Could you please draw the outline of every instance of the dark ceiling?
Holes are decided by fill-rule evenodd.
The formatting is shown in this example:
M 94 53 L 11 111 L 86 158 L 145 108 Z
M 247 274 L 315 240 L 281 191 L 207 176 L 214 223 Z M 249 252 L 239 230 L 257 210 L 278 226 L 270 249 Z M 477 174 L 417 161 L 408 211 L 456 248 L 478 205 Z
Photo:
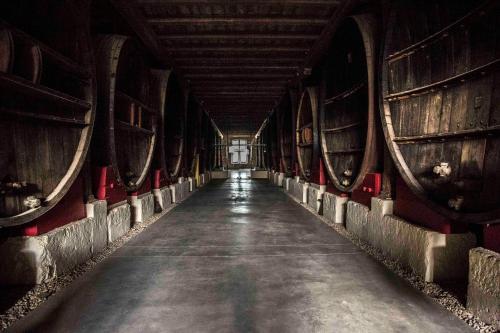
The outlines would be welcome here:
M 210 114 L 220 129 L 227 133 L 247 135 L 255 134 L 268 114 L 279 101 L 287 86 L 294 84 L 327 38 L 334 22 L 349 1 L 323 0 L 134 0 L 113 0 L 115 4 L 144 42 L 162 62 L 174 67 L 178 74 L 183 77 L 199 100 Z

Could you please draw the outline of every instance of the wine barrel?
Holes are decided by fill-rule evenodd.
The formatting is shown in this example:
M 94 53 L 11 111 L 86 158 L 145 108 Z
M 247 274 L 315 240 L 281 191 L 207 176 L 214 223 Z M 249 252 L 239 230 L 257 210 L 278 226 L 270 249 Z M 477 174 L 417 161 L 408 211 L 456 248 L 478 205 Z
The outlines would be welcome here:
M 293 120 L 294 112 L 292 102 L 293 102 L 292 97 L 288 91 L 283 98 L 278 106 L 277 110 L 279 117 L 279 135 L 281 162 L 284 168 L 284 172 L 289 173 L 289 174 L 293 171 L 294 165 L 294 151 L 293 147 L 294 133 Z
M 156 107 L 159 112 L 157 137 L 158 137 L 156 158 L 155 163 L 155 168 L 164 170 L 171 182 L 175 182 L 180 172 L 182 157 L 184 138 L 184 117 L 185 113 L 184 102 L 184 95 L 180 84 L 175 74 L 170 71 L 160 70 L 154 70 L 152 73 L 153 81 L 151 91 L 151 99 L 156 102 Z
M 203 112 L 202 114 L 201 131 L 200 145 L 199 164 L 199 173 L 202 174 L 208 170 L 210 161 L 210 148 L 213 142 L 213 138 L 214 134 L 210 119 L 207 113 Z
M 152 160 L 156 137 L 158 111 L 153 108 L 149 90 L 151 81 L 150 71 L 146 64 L 144 55 L 139 46 L 133 39 L 125 36 L 111 35 L 104 35 L 97 38 L 96 59 L 97 64 L 98 102 L 96 136 L 93 145 L 94 162 L 102 166 L 112 166 L 118 185 L 128 192 L 134 192 L 139 189 L 147 177 Z
M 0 22 L 0 95 L 2 116 L 0 120 L 0 226 L 4 227 L 28 223 L 54 207 L 67 193 L 83 166 L 90 142 L 94 122 L 96 98 L 93 57 L 88 25 L 82 13 L 85 9 L 76 1 L 63 1 L 41 0 L 37 1 L 18 1 L 15 6 L 10 6 L 5 2 L 0 3 L 0 11 L 4 20 Z
M 315 164 L 317 152 L 316 148 L 318 144 L 317 125 L 318 99 L 317 88 L 313 87 L 306 87 L 301 96 L 297 112 L 296 131 L 296 140 L 297 158 L 301 174 L 305 180 L 310 181 L 312 178 L 315 168 Z
M 194 176 L 195 172 L 196 162 L 197 157 L 198 159 L 199 150 L 200 136 L 201 108 L 193 94 L 190 94 L 188 100 L 187 104 L 186 127 L 186 139 L 185 162 L 185 171 L 188 176 Z
M 278 119 L 276 111 L 270 115 L 269 122 L 267 126 L 268 130 L 268 135 L 267 139 L 268 139 L 267 145 L 268 149 L 269 163 L 270 168 L 275 171 L 280 171 L 280 158 L 281 158 L 279 142 Z
M 500 214 L 500 172 L 500 110 L 497 105 L 500 98 L 499 69 L 499 46 L 497 42 L 499 27 L 498 13 L 500 2 L 488 1 L 482 4 L 472 0 L 459 2 L 448 0 L 439 0 L 431 4 L 416 1 L 394 2 L 391 8 L 385 40 L 383 70 L 383 109 L 382 118 L 385 136 L 389 149 L 402 177 L 413 191 L 432 208 L 450 218 L 471 221 L 498 218 Z
M 324 67 L 322 83 L 322 106 L 320 110 L 320 134 L 323 160 L 333 185 L 340 191 L 351 191 L 360 185 L 368 172 L 374 172 L 377 152 L 376 148 L 375 95 L 375 46 L 374 37 L 376 33 L 376 23 L 372 16 L 366 15 L 350 17 L 339 27 L 332 41 L 331 49 Z

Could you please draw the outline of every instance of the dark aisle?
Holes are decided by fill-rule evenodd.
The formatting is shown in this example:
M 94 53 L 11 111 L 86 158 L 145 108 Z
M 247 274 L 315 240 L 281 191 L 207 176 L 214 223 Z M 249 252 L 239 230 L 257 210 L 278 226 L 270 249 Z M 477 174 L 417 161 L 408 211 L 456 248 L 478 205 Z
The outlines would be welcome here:
M 382 266 L 286 196 L 283 192 L 264 181 L 232 178 L 226 181 L 213 181 L 135 238 L 64 291 L 53 297 L 13 328 L 19 331 L 54 332 L 421 332 L 471 332 L 468 326 Z

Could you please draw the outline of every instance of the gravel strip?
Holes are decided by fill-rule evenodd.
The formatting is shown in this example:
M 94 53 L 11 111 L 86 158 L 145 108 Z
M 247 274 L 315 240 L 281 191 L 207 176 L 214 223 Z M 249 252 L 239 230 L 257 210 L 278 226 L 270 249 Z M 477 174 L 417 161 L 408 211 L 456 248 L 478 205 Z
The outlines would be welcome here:
M 77 266 L 71 271 L 55 278 L 54 280 L 35 286 L 16 302 L 15 304 L 0 315 L 0 331 L 5 330 L 15 322 L 19 320 L 35 309 L 46 300 L 57 292 L 63 289 L 80 276 L 94 268 L 98 264 L 135 236 L 157 221 L 163 216 L 173 209 L 177 205 L 173 205 L 161 213 L 155 214 L 145 221 L 134 226 L 123 236 L 107 246 L 105 250 L 88 260 L 88 261 Z
M 426 282 L 409 268 L 401 266 L 399 263 L 385 256 L 381 251 L 348 232 L 343 225 L 334 223 L 328 220 L 323 216 L 319 215 L 312 209 L 302 204 L 292 196 L 285 192 L 292 200 L 307 210 L 341 235 L 347 239 L 378 261 L 382 263 L 388 268 L 399 276 L 407 281 L 415 288 L 421 291 L 425 294 L 430 297 L 457 317 L 479 332 L 484 333 L 496 333 L 500 332 L 491 325 L 485 323 L 476 316 L 467 310 L 461 303 L 458 298 L 447 291 L 437 284 Z

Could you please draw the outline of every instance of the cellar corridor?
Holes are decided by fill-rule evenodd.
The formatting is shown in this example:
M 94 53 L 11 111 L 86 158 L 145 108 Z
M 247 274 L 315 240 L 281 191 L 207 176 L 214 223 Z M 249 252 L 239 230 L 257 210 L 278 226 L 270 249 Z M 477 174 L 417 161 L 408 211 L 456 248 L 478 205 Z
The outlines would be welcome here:
M 215 180 L 168 213 L 66 289 L 53 297 L 11 328 L 13 332 L 286 332 L 464 332 L 473 331 L 467 325 L 366 254 L 265 180 L 250 180 L 246 174 L 234 173 L 228 180 Z

